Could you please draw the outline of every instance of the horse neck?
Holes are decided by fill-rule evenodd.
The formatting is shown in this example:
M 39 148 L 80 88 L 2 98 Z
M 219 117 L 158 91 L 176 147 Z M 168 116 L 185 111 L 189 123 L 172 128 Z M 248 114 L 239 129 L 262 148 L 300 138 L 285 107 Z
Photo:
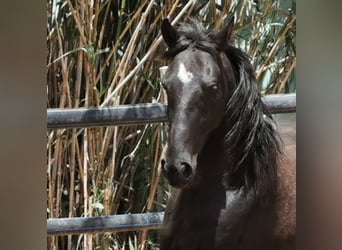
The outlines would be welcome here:
M 198 157 L 198 170 L 200 173 L 201 177 L 207 181 L 211 180 L 217 183 L 221 183 L 221 181 L 223 174 L 225 162 L 224 157 L 224 127 L 222 123 L 218 128 L 211 132 L 207 140 L 207 141 Z
M 252 134 L 252 130 L 248 126 L 244 127 L 246 134 L 252 138 L 249 142 L 245 137 L 235 138 L 238 141 L 235 146 L 225 142 L 225 153 L 226 171 L 223 182 L 227 189 L 237 190 L 242 188 L 247 192 L 249 192 L 259 200 L 266 204 L 273 201 L 276 193 L 277 181 L 277 170 L 279 162 L 280 152 L 276 131 L 264 118 L 258 122 L 260 122 L 258 130 L 254 136 L 250 136 Z M 250 147 L 245 151 L 247 142 Z M 232 125 L 231 123 L 227 128 L 229 129 Z

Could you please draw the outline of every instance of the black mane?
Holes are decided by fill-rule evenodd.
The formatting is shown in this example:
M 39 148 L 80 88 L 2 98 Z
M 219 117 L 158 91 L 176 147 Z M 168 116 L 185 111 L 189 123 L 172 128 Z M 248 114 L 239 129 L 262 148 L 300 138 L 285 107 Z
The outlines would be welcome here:
M 248 188 L 254 188 L 256 195 L 261 198 L 267 196 L 267 194 L 275 194 L 277 185 L 277 165 L 281 154 L 279 137 L 275 129 L 273 119 L 270 113 L 265 105 L 262 101 L 256 80 L 254 70 L 246 54 L 234 47 L 230 46 L 224 52 L 235 69 L 237 82 L 236 87 L 226 105 L 225 118 L 226 124 L 231 124 L 227 128 L 225 136 L 225 151 L 228 164 L 227 183 L 236 187 L 245 186 Z
M 176 44 L 165 53 L 164 57 L 168 58 L 172 58 L 179 53 L 189 48 L 196 48 L 207 52 L 216 58 L 219 58 L 219 53 L 224 52 L 231 64 L 234 72 L 236 81 L 233 91 L 227 100 L 224 121 L 226 125 L 225 136 L 225 156 L 228 163 L 226 170 L 225 179 L 228 188 L 238 188 L 245 187 L 249 190 L 253 190 L 259 198 L 268 197 L 276 192 L 277 182 L 277 171 L 276 167 L 281 154 L 280 143 L 278 136 L 273 125 L 273 120 L 271 115 L 262 101 L 255 75 L 254 70 L 247 55 L 239 49 L 230 45 L 228 40 L 224 48 L 218 41 L 217 33 L 207 30 L 197 21 L 191 19 L 189 23 L 184 23 L 178 26 L 177 30 L 179 37 Z

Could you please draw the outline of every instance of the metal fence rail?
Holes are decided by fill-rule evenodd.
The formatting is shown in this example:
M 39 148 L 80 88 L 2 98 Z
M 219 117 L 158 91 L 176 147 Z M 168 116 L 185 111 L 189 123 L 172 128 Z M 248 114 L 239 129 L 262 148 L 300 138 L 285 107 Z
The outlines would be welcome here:
M 148 230 L 155 229 L 159 229 L 163 220 L 164 212 L 157 212 L 153 213 L 127 214 L 108 216 L 90 217 L 65 218 L 47 219 L 47 235 L 62 235 L 73 234 L 90 233 L 113 232 L 133 231 L 137 230 L 148 229 Z
M 123 105 L 115 107 L 101 108 L 60 109 L 47 109 L 47 129 L 64 128 L 91 127 L 101 126 L 120 125 L 140 124 L 160 122 L 167 122 L 167 105 L 163 104 L 142 104 L 138 105 Z M 164 212 L 155 212 L 157 213 L 128 214 L 108 216 L 92 217 L 62 218 L 56 218 L 47 219 L 47 235 L 59 235 L 89 233 L 112 232 L 133 231 L 147 229 L 159 229 L 163 220 Z M 296 94 L 288 94 L 278 95 L 268 95 L 263 97 L 263 101 L 268 107 L 272 113 L 289 113 L 296 112 Z
M 168 105 L 155 103 L 157 104 L 122 105 L 116 107 L 98 108 L 61 109 L 47 109 L 47 128 L 51 129 L 58 128 L 67 128 L 90 127 L 117 125 L 125 125 L 140 124 L 162 122 L 167 122 L 167 116 L 166 111 Z M 272 113 L 287 113 L 296 111 L 296 94 L 277 94 L 275 95 L 267 95 L 263 97 L 263 101 L 268 107 Z

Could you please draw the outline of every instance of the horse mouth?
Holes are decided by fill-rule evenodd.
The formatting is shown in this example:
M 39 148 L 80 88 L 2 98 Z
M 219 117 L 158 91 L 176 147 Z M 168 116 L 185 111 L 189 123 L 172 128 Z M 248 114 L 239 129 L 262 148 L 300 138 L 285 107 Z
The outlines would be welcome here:
M 169 183 L 173 188 L 182 189 L 186 189 L 192 186 L 191 183 L 192 185 L 192 179 L 187 180 L 183 181 L 178 179 L 178 180 L 170 178 L 169 179 L 166 175 L 166 177 Z

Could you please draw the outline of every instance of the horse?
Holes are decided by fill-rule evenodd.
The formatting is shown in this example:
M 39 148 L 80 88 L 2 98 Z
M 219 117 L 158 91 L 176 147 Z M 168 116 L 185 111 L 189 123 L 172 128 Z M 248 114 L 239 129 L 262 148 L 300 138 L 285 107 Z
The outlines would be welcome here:
M 198 21 L 194 20 L 173 27 L 167 19 L 162 21 L 161 33 L 167 48 L 163 56 L 168 64 L 166 72 L 161 78 L 162 85 L 166 92 L 168 105 L 167 112 L 169 121 L 167 142 L 168 146 L 164 157 L 161 161 L 162 171 L 168 182 L 173 188 L 167 204 L 160 234 L 160 250 L 221 250 L 225 249 L 242 250 L 275 250 L 295 249 L 296 230 L 295 129 L 293 122 L 284 122 L 278 125 L 262 101 L 254 70 L 247 55 L 232 45 L 234 22 L 232 17 L 220 31 L 206 30 Z

